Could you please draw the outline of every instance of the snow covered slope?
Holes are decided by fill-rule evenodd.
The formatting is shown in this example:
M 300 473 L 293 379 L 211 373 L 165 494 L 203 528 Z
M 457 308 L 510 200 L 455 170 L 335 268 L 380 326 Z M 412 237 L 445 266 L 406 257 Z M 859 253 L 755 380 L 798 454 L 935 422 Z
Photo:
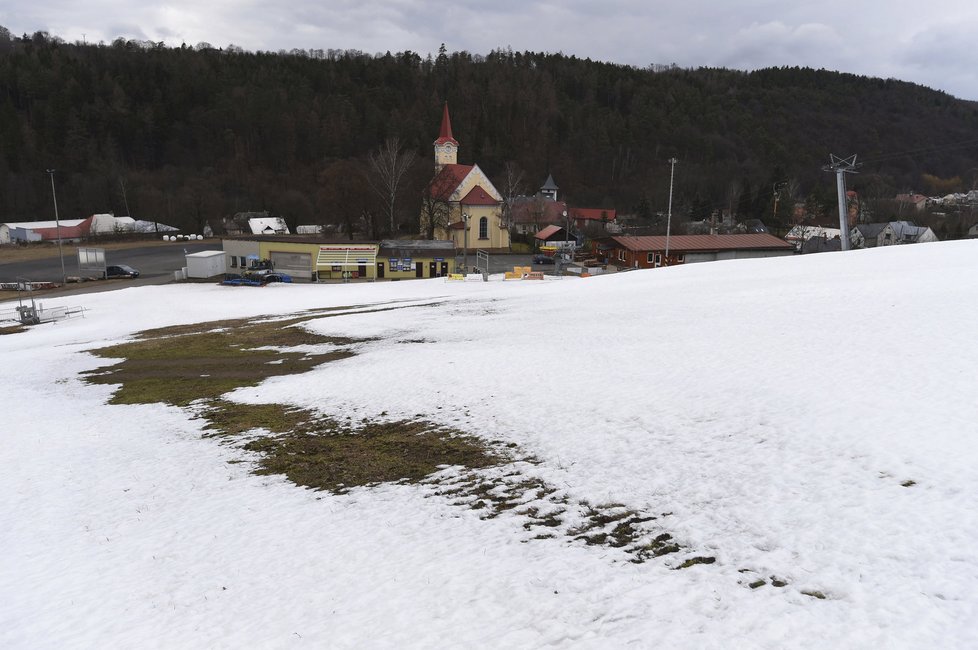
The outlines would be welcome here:
M 549 282 L 446 283 L 441 280 L 332 286 L 287 285 L 246 292 L 208 284 L 133 288 L 69 299 L 88 308 L 87 316 L 0 338 L 3 386 L 0 464 L 0 647 L 596 647 L 978 647 L 978 348 L 973 343 L 978 316 L 978 242 L 950 242 L 791 258 L 732 261 Z M 403 309 L 323 318 L 307 326 L 334 335 L 378 337 L 353 357 L 232 393 L 235 401 L 289 403 L 344 417 L 426 417 L 490 439 L 510 442 L 542 462 L 531 471 L 575 500 L 626 505 L 651 514 L 692 555 L 716 557 L 716 563 L 680 569 L 671 555 L 635 565 L 622 551 L 563 538 L 532 540 L 517 514 L 486 520 L 421 486 L 384 485 L 337 495 L 298 488 L 282 478 L 251 475 L 247 452 L 200 436 L 204 422 L 173 406 L 107 406 L 112 387 L 85 385 L 78 373 L 106 363 L 84 352 L 150 327 L 323 307 L 391 303 Z

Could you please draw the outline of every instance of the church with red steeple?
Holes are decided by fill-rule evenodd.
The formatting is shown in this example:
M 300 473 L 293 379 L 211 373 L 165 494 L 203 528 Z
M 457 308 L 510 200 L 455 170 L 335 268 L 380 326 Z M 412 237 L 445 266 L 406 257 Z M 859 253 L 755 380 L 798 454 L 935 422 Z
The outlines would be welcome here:
M 509 230 L 502 223 L 502 196 L 477 165 L 462 165 L 457 163 L 459 143 L 453 136 L 447 101 L 444 106 L 441 125 L 438 137 L 434 142 L 434 177 L 429 185 L 422 210 L 421 221 L 423 229 L 432 233 L 435 239 L 451 239 L 457 249 L 482 250 L 508 253 L 510 246 Z

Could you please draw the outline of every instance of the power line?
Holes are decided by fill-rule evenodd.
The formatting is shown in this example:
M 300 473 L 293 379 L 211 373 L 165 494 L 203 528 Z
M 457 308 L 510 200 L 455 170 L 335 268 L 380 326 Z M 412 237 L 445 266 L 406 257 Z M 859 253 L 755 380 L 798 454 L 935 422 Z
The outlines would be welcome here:
M 883 154 L 874 158 L 864 159 L 863 164 L 868 164 L 886 161 L 907 156 L 911 157 L 921 155 L 936 153 L 975 146 L 978 146 L 978 138 L 969 140 L 942 145 L 938 145 L 930 147 L 887 154 Z

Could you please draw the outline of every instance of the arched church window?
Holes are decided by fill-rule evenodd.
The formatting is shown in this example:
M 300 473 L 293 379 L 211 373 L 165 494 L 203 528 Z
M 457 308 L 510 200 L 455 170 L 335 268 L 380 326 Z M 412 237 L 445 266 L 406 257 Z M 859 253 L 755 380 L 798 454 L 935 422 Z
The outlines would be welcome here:
M 479 239 L 488 239 L 488 217 L 481 217 L 479 223 Z

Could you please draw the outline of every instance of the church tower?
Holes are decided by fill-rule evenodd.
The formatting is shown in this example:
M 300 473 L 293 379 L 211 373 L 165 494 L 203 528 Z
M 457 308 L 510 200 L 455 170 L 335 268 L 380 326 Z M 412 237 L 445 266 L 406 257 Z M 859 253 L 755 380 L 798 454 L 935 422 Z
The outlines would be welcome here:
M 544 184 L 539 191 L 540 195 L 551 200 L 556 201 L 557 199 L 557 192 L 559 188 L 556 184 L 551 174 L 549 174 Z
M 459 144 L 452 136 L 451 124 L 449 114 L 447 100 L 444 105 L 443 116 L 439 136 L 434 142 L 435 173 L 437 174 L 446 165 L 453 164 L 457 164 L 457 152 Z

